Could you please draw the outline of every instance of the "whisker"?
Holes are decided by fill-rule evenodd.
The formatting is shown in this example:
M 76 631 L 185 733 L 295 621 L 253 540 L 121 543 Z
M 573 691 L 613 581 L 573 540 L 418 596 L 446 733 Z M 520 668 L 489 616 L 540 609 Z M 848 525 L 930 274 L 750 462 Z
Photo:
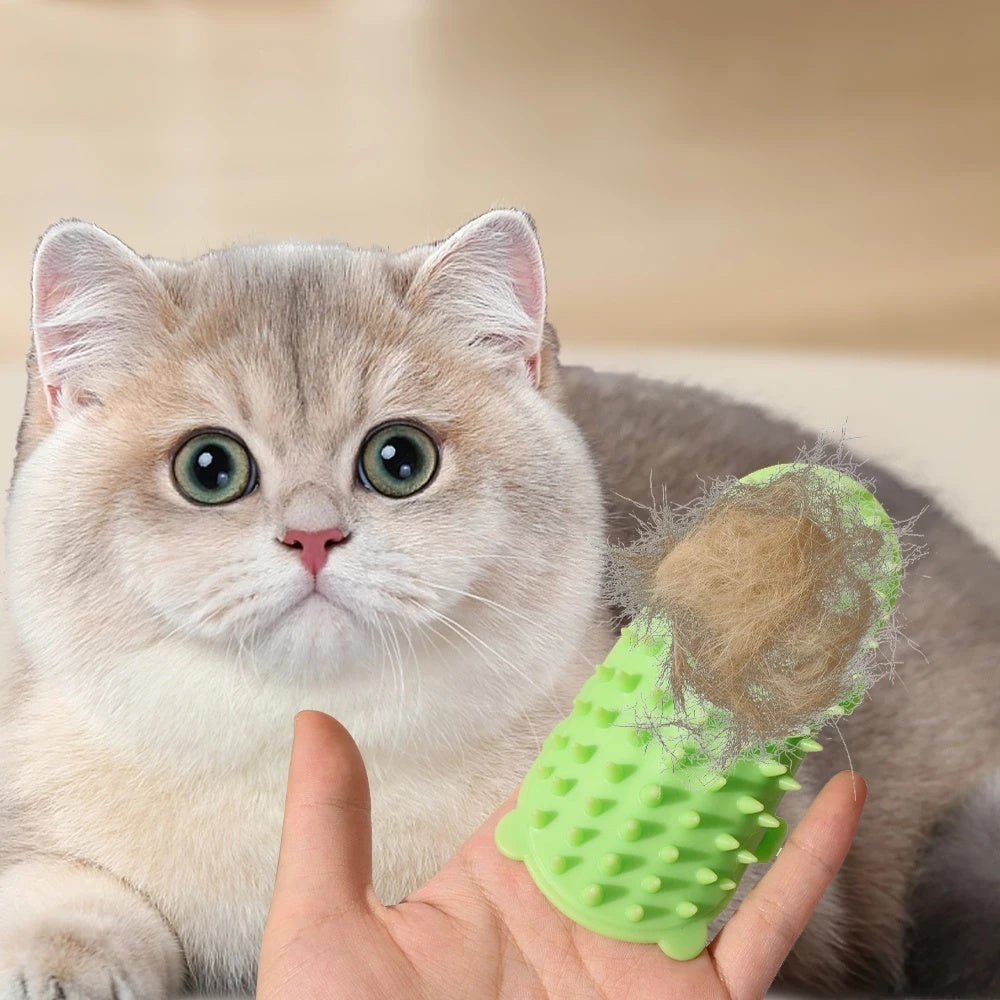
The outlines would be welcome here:
M 465 637 L 470 644 L 476 646 L 493 657 L 522 679 L 529 686 L 551 703 L 553 707 L 558 707 L 556 701 L 551 692 L 546 690 L 522 668 L 512 662 L 501 654 L 481 638 L 462 625 L 443 613 L 426 609 L 445 626 L 452 628 L 458 635 Z M 483 656 L 484 661 L 495 669 L 496 664 L 490 660 L 488 656 Z
M 423 585 L 439 591 L 452 593 L 484 604 L 506 613 L 508 616 L 522 620 L 535 627 L 538 623 L 536 619 L 500 603 L 462 589 L 450 587 L 430 581 L 424 580 Z

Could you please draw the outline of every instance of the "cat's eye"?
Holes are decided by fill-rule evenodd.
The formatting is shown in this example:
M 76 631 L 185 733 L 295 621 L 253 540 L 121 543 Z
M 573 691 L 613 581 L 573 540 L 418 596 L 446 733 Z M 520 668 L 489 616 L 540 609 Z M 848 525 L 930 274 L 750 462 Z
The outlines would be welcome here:
M 366 438 L 358 458 L 358 476 L 366 487 L 390 498 L 404 498 L 414 494 L 426 486 L 432 479 L 438 466 L 438 447 L 427 432 L 410 423 L 392 423 L 373 429 Z
M 215 505 L 230 503 L 248 494 L 256 487 L 257 479 L 256 467 L 252 455 L 243 443 L 232 435 L 221 431 L 202 431 L 188 438 L 177 451 L 173 460 L 173 477 L 178 490 L 184 497 L 198 504 Z

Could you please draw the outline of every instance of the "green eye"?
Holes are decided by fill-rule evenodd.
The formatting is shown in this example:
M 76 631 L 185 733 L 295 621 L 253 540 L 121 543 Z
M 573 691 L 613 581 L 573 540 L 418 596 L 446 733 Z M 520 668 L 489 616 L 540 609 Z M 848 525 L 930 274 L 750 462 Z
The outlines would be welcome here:
M 175 483 L 180 493 L 195 503 L 209 505 L 225 504 L 236 500 L 251 492 L 257 485 L 256 467 L 252 456 L 244 444 L 230 434 L 219 431 L 199 432 L 187 439 L 176 453 L 173 460 L 173 474 Z
M 363 444 L 358 461 L 358 477 L 366 487 L 391 498 L 403 498 L 413 495 L 429 483 L 437 469 L 438 453 L 436 444 L 426 432 L 412 424 L 394 423 L 377 428 L 370 433 Z

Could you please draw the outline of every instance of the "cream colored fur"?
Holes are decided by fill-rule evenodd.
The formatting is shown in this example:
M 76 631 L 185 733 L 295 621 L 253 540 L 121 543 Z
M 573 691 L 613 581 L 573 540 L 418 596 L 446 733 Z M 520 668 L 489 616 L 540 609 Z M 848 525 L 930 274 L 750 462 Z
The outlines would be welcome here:
M 20 658 L 1 712 L 0 996 L 43 1000 L 55 976 L 68 998 L 111 1000 L 114 974 L 118 999 L 163 997 L 182 978 L 209 989 L 250 987 L 274 874 L 293 714 L 306 706 L 331 712 L 350 729 L 364 752 L 372 784 L 376 886 L 383 899 L 397 900 L 426 878 L 512 789 L 565 704 L 610 640 L 597 603 L 603 516 L 595 472 L 580 433 L 560 408 L 552 348 L 543 342 L 544 280 L 534 235 L 524 216 L 502 211 L 477 220 L 438 250 L 422 248 L 397 257 L 336 247 L 239 248 L 180 265 L 141 259 L 93 227 L 65 224 L 45 237 L 35 267 L 35 359 L 8 518 L 10 595 Z M 195 507 L 179 494 L 170 477 L 171 455 L 185 435 L 204 426 L 233 430 L 249 445 L 261 471 L 258 491 L 224 508 Z M 416 419 L 440 440 L 441 469 L 426 490 L 407 500 L 389 500 L 360 486 L 354 465 L 364 434 L 382 421 Z M 319 577 L 320 599 L 296 554 L 278 542 L 287 528 L 318 529 L 337 524 L 351 530 Z M 476 306 L 463 320 L 463 295 Z

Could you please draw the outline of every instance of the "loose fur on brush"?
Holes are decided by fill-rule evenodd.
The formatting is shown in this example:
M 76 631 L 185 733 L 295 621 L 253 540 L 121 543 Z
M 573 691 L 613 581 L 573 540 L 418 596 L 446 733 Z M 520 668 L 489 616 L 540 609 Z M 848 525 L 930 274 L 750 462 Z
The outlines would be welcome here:
M 385 900 L 401 898 L 429 876 L 514 786 L 613 637 L 600 596 L 602 546 L 634 539 L 633 505 L 656 483 L 674 505 L 694 500 L 700 478 L 722 479 L 788 460 L 812 434 L 698 389 L 560 367 L 545 316 L 544 277 L 534 229 L 522 213 L 499 211 L 475 220 L 443 243 L 392 254 L 333 246 L 232 247 L 185 263 L 142 257 L 94 226 L 65 222 L 44 236 L 34 262 L 33 352 L 8 517 L 8 585 L 16 641 L 9 683 L 0 694 L 0 996 L 47 997 L 53 978 L 88 1000 L 161 1000 L 182 983 L 205 990 L 250 990 L 275 871 L 293 713 L 309 706 L 338 716 L 362 746 L 372 786 L 376 888 Z M 944 513 L 932 508 L 920 522 L 930 553 L 907 587 L 912 639 L 895 664 L 900 684 L 879 686 L 839 728 L 872 792 L 855 846 L 782 971 L 786 983 L 828 991 L 901 988 L 906 982 L 911 895 L 919 893 L 921 921 L 934 928 L 924 857 L 957 874 L 968 866 L 945 822 L 999 770 L 1000 565 Z M 257 488 L 223 507 L 196 506 L 178 493 L 171 460 L 190 433 L 207 428 L 237 434 L 256 460 Z M 410 419 L 434 436 L 440 461 L 426 489 L 399 501 L 371 492 L 358 477 L 359 450 L 373 427 Z M 337 527 L 351 532 L 315 579 L 281 538 L 287 530 Z M 785 801 L 790 826 L 844 757 L 836 735 L 796 773 L 805 790 Z M 870 469 L 883 504 L 903 520 L 928 502 L 885 471 Z M 995 864 L 952 880 L 948 905 L 981 900 Z M 999 924 L 979 921 L 986 945 Z
M 843 502 L 841 482 L 828 469 L 857 483 L 858 468 L 842 445 L 835 450 L 822 443 L 800 455 L 794 467 L 763 483 L 729 479 L 711 485 L 700 500 L 679 510 L 655 509 L 636 542 L 610 550 L 609 595 L 633 621 L 640 636 L 654 638 L 664 622 L 670 625 L 669 659 L 661 668 L 662 685 L 673 695 L 669 731 L 682 730 L 693 754 L 714 773 L 724 771 L 737 757 L 758 753 L 794 734 L 812 733 L 862 699 L 873 683 L 892 669 L 892 655 L 878 650 L 896 647 L 899 618 L 881 587 L 898 587 L 896 563 L 908 564 L 922 552 L 912 541 L 914 519 L 882 529 L 868 523 L 854 504 Z M 644 721 L 654 732 L 661 728 L 654 715 Z

